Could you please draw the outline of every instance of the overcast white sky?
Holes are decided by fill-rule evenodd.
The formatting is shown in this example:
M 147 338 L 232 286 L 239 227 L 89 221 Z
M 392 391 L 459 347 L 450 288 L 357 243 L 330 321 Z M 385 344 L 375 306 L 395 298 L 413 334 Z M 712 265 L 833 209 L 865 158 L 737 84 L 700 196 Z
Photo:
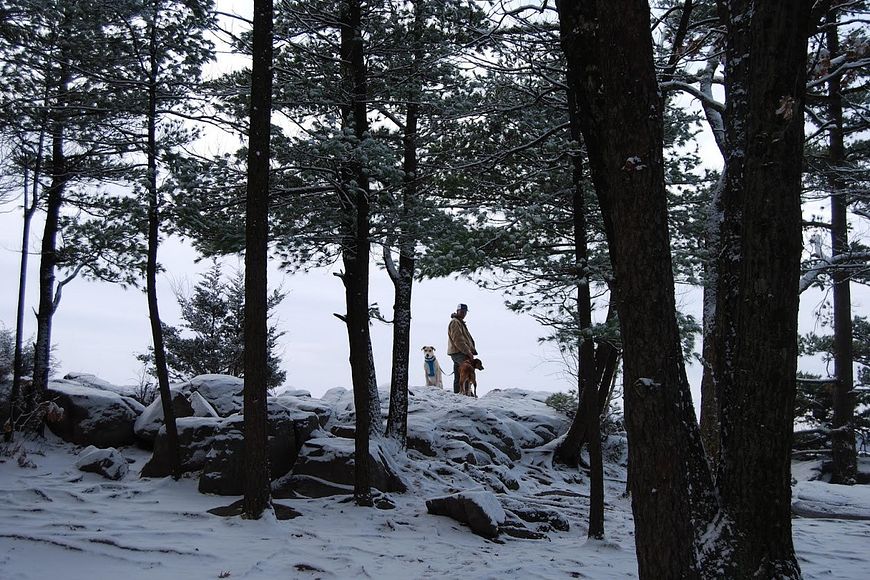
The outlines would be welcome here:
M 470 311 L 467 320 L 486 368 L 479 376 L 481 392 L 496 388 L 515 387 L 566 391 L 571 385 L 553 348 L 536 344 L 542 329 L 530 317 L 518 316 L 504 308 L 500 295 L 479 289 L 467 280 L 444 279 L 424 282 L 415 287 L 411 344 L 411 385 L 423 383 L 421 346 L 434 345 L 444 370 L 450 370 L 450 359 L 446 355 L 446 327 L 457 302 L 469 303 Z M 57 346 L 57 377 L 71 371 L 90 372 L 119 385 L 135 382 L 139 368 L 133 354 L 145 351 L 150 342 L 145 294 L 135 289 L 126 291 L 114 285 L 77 279 L 67 286 L 55 318 L 52 343 Z M 282 285 L 290 292 L 278 310 L 279 325 L 288 332 L 282 340 L 288 385 L 321 394 L 330 387 L 350 385 L 346 329 L 333 313 L 344 313 L 344 292 L 340 280 L 327 271 L 319 270 L 306 275 L 287 276 L 272 269 L 270 285 Z M 20 239 L 20 214 L 8 203 L 0 216 L 0 322 L 12 328 L 15 320 Z M 166 269 L 159 282 L 161 314 L 167 323 L 178 324 L 180 314 L 171 287 L 179 282 L 196 283 L 197 273 L 210 266 L 207 260 L 195 265 L 196 252 L 175 241 L 163 246 L 160 258 Z M 379 385 L 389 383 L 392 328 L 376 321 L 372 328 Z M 372 270 L 371 302 L 378 302 L 385 317 L 392 317 L 392 286 L 385 272 Z M 35 332 L 35 319 L 38 255 L 33 254 L 30 261 L 27 320 L 28 333 Z M 34 228 L 30 249 L 37 251 L 42 228 L 39 222 Z M 239 265 L 238 260 L 228 259 L 226 272 Z

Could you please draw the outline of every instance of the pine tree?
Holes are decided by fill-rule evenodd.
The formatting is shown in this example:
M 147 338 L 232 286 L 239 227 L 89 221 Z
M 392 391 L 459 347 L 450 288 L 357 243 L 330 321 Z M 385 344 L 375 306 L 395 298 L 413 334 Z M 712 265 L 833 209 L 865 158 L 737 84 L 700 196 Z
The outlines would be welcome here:
M 163 333 L 165 337 L 168 369 L 173 380 L 187 380 L 201 374 L 227 374 L 244 379 L 245 275 L 241 270 L 228 280 L 224 276 L 221 264 L 215 260 L 210 269 L 200 275 L 200 280 L 194 287 L 191 294 L 187 295 L 179 290 L 175 295 L 181 310 L 182 325 L 176 326 L 164 324 Z M 286 371 L 282 370 L 278 341 L 284 334 L 273 321 L 268 327 L 267 388 L 271 390 L 282 385 L 286 377 Z M 270 319 L 274 314 L 274 309 L 285 299 L 286 293 L 276 289 L 268 297 L 267 305 Z M 154 376 L 153 358 L 151 353 L 137 357 L 149 364 L 148 373 Z

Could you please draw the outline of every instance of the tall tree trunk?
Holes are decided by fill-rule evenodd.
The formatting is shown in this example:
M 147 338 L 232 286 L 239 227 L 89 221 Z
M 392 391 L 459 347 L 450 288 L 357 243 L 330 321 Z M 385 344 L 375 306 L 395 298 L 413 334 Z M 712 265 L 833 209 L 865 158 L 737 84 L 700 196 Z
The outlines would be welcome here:
M 718 286 L 716 380 L 721 426 L 721 448 L 718 483 L 723 511 L 733 530 L 733 558 L 725 575 L 734 578 L 800 578 L 800 571 L 792 545 L 790 467 L 797 353 L 798 286 L 802 245 L 800 192 L 803 145 L 803 112 L 806 81 L 807 38 L 811 2 L 756 2 L 749 0 L 720 0 L 726 24 L 726 136 L 728 152 Z
M 270 502 L 270 470 L 268 452 L 267 421 L 268 341 L 268 294 L 267 285 L 270 140 L 272 79 L 272 54 L 273 0 L 255 0 L 254 7 L 250 114 L 246 214 L 244 337 L 244 420 L 245 456 L 244 517 L 257 520 Z
M 60 211 L 63 204 L 64 191 L 71 178 L 66 162 L 65 151 L 65 110 L 68 90 L 71 80 L 69 64 L 62 55 L 54 98 L 56 109 L 51 116 L 52 151 L 51 164 L 51 183 L 46 194 L 46 217 L 41 246 L 39 277 L 39 300 L 37 312 L 37 336 L 35 345 L 33 379 L 29 390 L 24 395 L 24 412 L 35 420 L 33 415 L 44 396 L 50 373 L 50 362 L 52 319 L 56 309 L 55 290 L 57 258 L 57 238 L 59 230 Z M 31 429 L 41 432 L 41 423 L 29 425 Z
M 169 461 L 173 478 L 177 480 L 181 477 L 181 469 L 179 443 L 173 405 L 171 396 L 162 325 L 159 312 L 156 281 L 158 265 L 157 259 L 159 243 L 160 217 L 160 203 L 157 180 L 157 147 L 156 136 L 157 114 L 157 79 L 159 67 L 157 56 L 157 19 L 159 15 L 159 4 L 156 0 L 152 6 L 151 21 L 149 27 L 149 84 L 147 130 L 147 148 L 148 238 L 146 272 L 146 290 L 154 354 L 154 360 L 169 449 Z
M 843 268 L 835 268 L 833 272 L 834 368 L 836 383 L 833 391 L 832 446 L 832 483 L 854 484 L 857 472 L 857 462 L 854 425 L 853 361 L 850 271 Z M 830 118 L 829 139 L 829 184 L 831 188 L 831 238 L 833 259 L 849 253 L 847 215 L 848 199 L 847 188 L 839 174 L 845 161 L 845 151 L 843 129 L 843 111 L 840 75 L 835 75 L 828 81 Z M 837 24 L 837 10 L 833 9 L 828 13 L 826 37 L 829 58 L 833 60 L 841 54 Z
M 356 413 L 355 438 L 355 476 L 354 495 L 358 505 L 372 505 L 369 448 L 372 423 L 381 419 L 379 409 L 377 418 L 372 417 L 372 383 L 374 375 L 369 324 L 369 298 L 368 294 L 370 245 L 369 222 L 369 185 L 367 175 L 358 158 L 343 161 L 341 186 L 339 193 L 342 205 L 342 257 L 344 268 L 343 281 L 346 293 L 347 314 L 345 318 L 349 340 L 349 352 Z M 366 95 L 366 77 L 361 26 L 361 0 L 342 0 L 340 10 L 341 44 L 340 50 L 343 93 L 342 118 L 343 128 L 352 130 L 355 137 L 355 148 L 360 148 L 368 130 Z
M 696 420 L 682 356 L 677 322 L 669 241 L 663 161 L 663 117 L 654 70 L 648 3 L 640 0 L 559 1 L 561 41 L 576 94 L 579 125 L 588 151 L 592 177 L 604 219 L 615 277 L 615 297 L 623 341 L 626 425 L 629 439 L 629 465 L 638 565 L 641 578 L 701 578 L 711 564 L 699 555 L 703 535 L 716 513 L 716 502 Z
M 413 228 L 408 222 L 415 213 L 412 208 L 416 201 L 418 176 L 417 148 L 418 104 L 410 101 L 406 107 L 406 115 L 403 139 L 404 150 L 403 169 L 405 173 L 398 245 L 399 251 L 399 259 L 398 270 L 394 266 L 388 269 L 394 288 L 393 347 L 390 405 L 387 434 L 397 440 L 403 449 L 406 445 L 407 428 L 411 311 L 411 306 L 415 260 L 415 241 L 410 233 Z

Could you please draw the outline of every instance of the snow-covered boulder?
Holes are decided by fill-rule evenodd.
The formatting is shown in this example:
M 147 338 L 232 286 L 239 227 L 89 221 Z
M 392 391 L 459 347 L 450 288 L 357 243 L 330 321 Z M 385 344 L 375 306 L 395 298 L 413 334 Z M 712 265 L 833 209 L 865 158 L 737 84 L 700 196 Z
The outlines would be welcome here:
M 493 391 L 478 400 L 461 397 L 449 392 L 422 388 L 413 390 L 409 395 L 408 430 L 408 448 L 428 457 L 446 459 L 454 463 L 483 466 L 490 465 L 512 466 L 522 455 L 523 450 L 538 447 L 551 441 L 568 429 L 568 418 L 545 404 L 546 394 L 517 390 Z
M 854 486 L 832 484 L 821 481 L 800 481 L 792 490 L 792 513 L 800 517 L 853 520 L 870 520 L 870 497 L 862 486 L 858 485 Z
M 434 515 L 447 516 L 469 526 L 473 532 L 487 538 L 496 538 L 499 534 L 499 526 L 506 521 L 506 514 L 496 495 L 486 491 L 468 491 L 446 496 L 433 498 L 426 500 L 427 511 Z
M 170 385 L 174 413 L 176 418 L 191 417 L 213 418 L 227 417 L 241 412 L 243 399 L 243 380 L 227 375 L 200 375 L 186 382 Z M 152 445 L 159 430 L 164 424 L 164 417 L 161 400 L 159 395 L 146 409 L 135 425 L 136 436 L 146 445 Z
M 325 427 L 333 416 L 333 408 L 329 405 L 311 398 L 297 395 L 291 395 L 287 393 L 283 393 L 276 397 L 267 399 L 271 410 L 273 405 L 278 405 L 290 411 L 302 412 L 308 414 L 312 413 L 316 415 L 319 423 L 321 427 Z
M 147 446 L 151 446 L 154 442 L 158 432 L 164 424 L 164 413 L 161 399 L 159 394 L 144 410 L 135 422 L 134 429 L 137 438 Z M 174 415 L 176 419 L 194 416 L 194 409 L 189 399 L 189 395 L 185 394 L 177 385 L 171 385 L 170 390 Z
M 59 421 L 47 423 L 51 431 L 66 441 L 81 445 L 94 445 L 100 447 L 114 447 L 128 445 L 134 443 L 135 439 L 133 426 L 139 415 L 144 411 L 144 407 L 132 398 L 122 396 L 114 392 L 85 386 L 77 382 L 66 380 L 56 380 L 50 382 L 45 398 L 54 402 L 64 410 L 63 418 Z
M 180 451 L 180 460 L 182 472 L 188 472 L 201 470 L 205 463 L 207 455 L 215 437 L 227 429 L 224 418 L 181 417 L 176 420 Z M 165 427 L 161 427 L 154 441 L 154 446 L 151 458 L 143 467 L 141 477 L 163 477 L 171 474 L 170 461 L 170 451 Z
M 240 493 L 243 488 L 242 470 L 244 462 L 242 433 L 244 428 L 244 417 L 238 414 L 225 418 L 212 416 L 179 418 L 176 422 L 181 450 L 182 472 L 203 471 L 200 487 L 202 492 L 232 495 Z M 304 442 L 320 429 L 319 417 L 315 413 L 289 408 L 270 399 L 268 406 L 268 442 L 272 478 L 281 477 L 290 471 Z M 165 427 L 161 427 L 155 440 L 153 454 L 142 470 L 142 477 L 162 477 L 170 474 L 169 450 Z
M 276 497 L 286 497 L 295 493 L 307 497 L 320 497 L 353 493 L 354 482 L 354 440 L 337 437 L 317 437 L 309 440 L 304 444 L 290 475 L 273 484 L 273 491 Z M 403 492 L 407 490 L 407 486 L 386 453 L 379 446 L 376 441 L 370 443 L 370 475 L 372 487 L 385 492 Z
M 244 490 L 244 460 L 243 417 L 235 416 L 224 420 L 228 428 L 213 439 L 205 461 L 199 483 L 199 492 L 223 495 L 241 495 Z M 271 479 L 278 479 L 286 475 L 296 462 L 301 447 L 320 427 L 317 414 L 290 409 L 277 404 L 274 400 L 270 400 L 268 406 L 268 451 Z
M 75 464 L 80 471 L 96 473 L 112 480 L 118 480 L 123 478 L 128 472 L 129 467 L 125 457 L 116 449 L 112 448 L 100 449 L 94 446 L 89 446 L 80 452 Z
M 229 375 L 211 374 L 209 375 L 200 375 L 180 385 L 181 390 L 188 395 L 192 392 L 197 392 L 207 401 L 222 418 L 241 412 L 243 405 L 244 380 Z

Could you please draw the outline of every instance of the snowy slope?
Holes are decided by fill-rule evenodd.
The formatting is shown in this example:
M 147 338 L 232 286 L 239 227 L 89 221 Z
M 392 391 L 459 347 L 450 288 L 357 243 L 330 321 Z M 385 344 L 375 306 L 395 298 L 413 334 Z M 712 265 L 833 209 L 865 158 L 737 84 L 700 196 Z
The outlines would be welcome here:
M 207 510 L 232 503 L 237 498 L 201 495 L 196 490 L 196 479 L 139 479 L 138 474 L 149 453 L 133 448 L 121 449 L 131 463 L 128 475 L 116 482 L 75 468 L 79 448 L 53 439 L 0 447 L 0 577 L 4 580 L 32 579 L 169 578 L 570 578 L 619 579 L 636 577 L 630 501 L 622 496 L 625 482 L 618 445 L 611 450 L 607 473 L 606 541 L 588 542 L 585 536 L 588 486 L 582 472 L 549 469 L 546 450 L 525 451 L 509 470 L 520 489 L 497 495 L 507 509 L 517 505 L 555 511 L 570 523 L 569 531 L 547 530 L 546 539 L 526 540 L 502 536 L 498 541 L 485 540 L 454 520 L 428 514 L 424 500 L 465 488 L 475 488 L 475 480 L 456 466 L 446 472 L 441 460 L 414 451 L 396 460 L 411 488 L 407 494 L 389 494 L 397 508 L 390 510 L 357 507 L 346 497 L 280 500 L 303 514 L 296 519 L 280 521 L 271 516 L 257 522 L 211 515 Z M 796 470 L 795 500 L 817 515 L 836 514 L 838 519 L 823 517 L 795 518 L 795 546 L 806 578 L 864 579 L 870 566 L 870 521 L 838 518 L 870 514 L 870 487 L 846 488 L 805 480 L 816 472 L 805 467 Z M 506 391 L 493 393 L 475 401 L 443 392 L 425 391 L 420 387 L 412 399 L 411 430 L 444 434 L 445 429 L 472 429 L 495 447 L 493 431 L 458 422 L 517 419 L 516 432 L 553 422 L 552 412 L 542 404 L 540 394 Z M 326 397 L 340 419 L 347 407 L 347 393 L 336 392 Z

